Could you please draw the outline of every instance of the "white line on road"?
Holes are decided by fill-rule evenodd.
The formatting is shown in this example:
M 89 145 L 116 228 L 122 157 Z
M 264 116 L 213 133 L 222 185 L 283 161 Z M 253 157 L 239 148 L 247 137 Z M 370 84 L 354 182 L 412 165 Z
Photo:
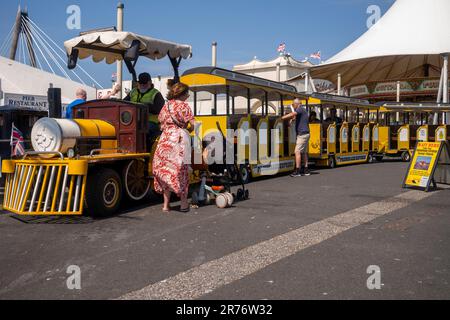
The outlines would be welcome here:
M 380 201 L 369 204 L 331 217 L 289 232 L 230 254 L 221 258 L 211 261 L 139 290 L 126 294 L 119 298 L 123 300 L 145 299 L 154 300 L 186 300 L 199 298 L 219 288 L 241 279 L 283 259 L 291 256 L 301 251 L 338 235 L 348 230 L 400 209 L 427 198 L 437 193 L 426 193 L 419 191 L 408 191 L 408 192 Z

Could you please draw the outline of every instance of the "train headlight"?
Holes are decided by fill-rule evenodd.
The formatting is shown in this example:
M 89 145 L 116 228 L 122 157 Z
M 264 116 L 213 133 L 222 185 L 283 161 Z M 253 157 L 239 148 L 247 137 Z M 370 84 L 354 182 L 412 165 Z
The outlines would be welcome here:
M 70 159 L 73 159 L 75 156 L 75 152 L 73 148 L 69 148 L 71 149 L 68 149 L 67 153 L 67 157 Z

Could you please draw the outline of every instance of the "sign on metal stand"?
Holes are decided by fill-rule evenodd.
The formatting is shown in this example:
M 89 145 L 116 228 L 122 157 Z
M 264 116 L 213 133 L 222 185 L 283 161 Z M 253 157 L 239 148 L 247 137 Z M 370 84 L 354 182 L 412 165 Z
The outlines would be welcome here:
M 441 142 L 419 142 L 416 147 L 413 158 L 409 166 L 408 171 L 403 183 L 403 188 L 414 188 L 429 192 L 431 188 L 436 189 L 438 183 L 450 185 L 450 145 L 448 141 Z

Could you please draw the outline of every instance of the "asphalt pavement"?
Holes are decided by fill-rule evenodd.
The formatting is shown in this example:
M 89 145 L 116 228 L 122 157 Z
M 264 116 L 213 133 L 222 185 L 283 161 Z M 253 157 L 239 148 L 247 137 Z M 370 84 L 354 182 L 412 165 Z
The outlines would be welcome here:
M 267 299 L 450 299 L 450 190 L 445 188 L 427 194 L 400 188 L 408 165 L 393 161 L 313 171 L 312 176 L 295 178 L 280 176 L 255 181 L 248 185 L 251 195 L 251 200 L 237 203 L 230 209 L 219 209 L 214 206 L 202 207 L 185 214 L 173 211 L 169 214 L 162 213 L 160 204 L 144 204 L 138 207 L 125 206 L 121 214 L 107 219 L 97 220 L 86 217 L 65 218 L 21 219 L 9 213 L 0 213 L 0 299 Z M 79 267 L 81 289 L 69 290 L 66 281 L 73 275 L 67 271 L 70 266 Z M 371 271 L 374 267 L 379 271 L 373 279 Z

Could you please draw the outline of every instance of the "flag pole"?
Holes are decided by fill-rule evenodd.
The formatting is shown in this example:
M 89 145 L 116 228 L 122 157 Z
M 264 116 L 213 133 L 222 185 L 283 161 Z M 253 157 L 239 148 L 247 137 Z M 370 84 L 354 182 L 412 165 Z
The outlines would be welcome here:
M 12 158 L 13 155 L 13 134 L 14 122 L 12 122 L 11 132 L 10 141 L 11 152 L 10 154 Z

